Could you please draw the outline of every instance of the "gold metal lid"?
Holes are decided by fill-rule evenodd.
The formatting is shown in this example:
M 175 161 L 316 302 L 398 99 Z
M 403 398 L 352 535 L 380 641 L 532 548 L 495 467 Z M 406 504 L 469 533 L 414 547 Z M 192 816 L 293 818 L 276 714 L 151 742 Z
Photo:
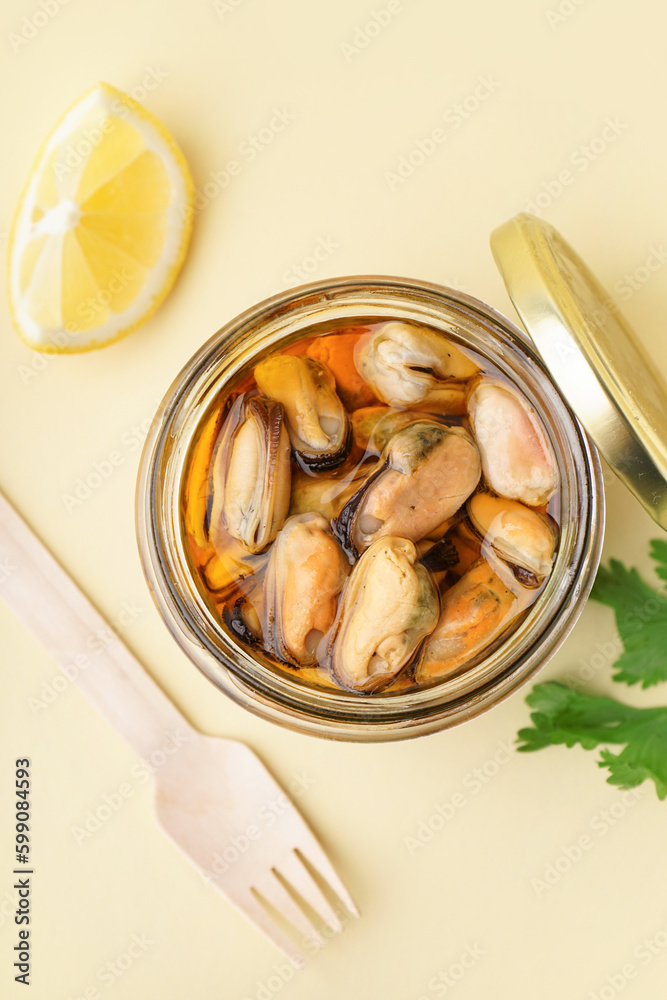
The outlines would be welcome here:
M 514 217 L 491 234 L 491 249 L 513 304 L 559 388 L 609 465 L 662 528 L 667 530 L 667 387 L 619 309 L 574 251 L 552 226 L 525 212 Z

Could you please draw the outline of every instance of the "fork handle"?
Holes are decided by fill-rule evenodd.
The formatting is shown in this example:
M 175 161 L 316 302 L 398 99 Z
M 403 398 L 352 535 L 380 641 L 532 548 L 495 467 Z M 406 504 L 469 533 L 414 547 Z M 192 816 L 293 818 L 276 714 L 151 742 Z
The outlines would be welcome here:
M 193 729 L 118 637 L 110 638 L 101 650 L 91 647 L 90 640 L 102 629 L 105 636 L 111 634 L 109 625 L 4 496 L 0 492 L 0 596 L 53 656 L 65 674 L 138 754 L 146 760 L 163 747 L 167 739 L 180 733 L 188 737 Z

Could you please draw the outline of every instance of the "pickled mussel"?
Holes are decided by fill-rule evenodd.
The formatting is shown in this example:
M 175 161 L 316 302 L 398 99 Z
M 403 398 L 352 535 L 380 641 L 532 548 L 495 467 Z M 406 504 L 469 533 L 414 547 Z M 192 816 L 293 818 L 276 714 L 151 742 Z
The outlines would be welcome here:
M 413 422 L 423 420 L 425 415 L 421 412 L 414 410 L 398 410 L 388 406 L 375 405 L 358 409 L 351 414 L 352 431 L 354 440 L 358 447 L 363 448 L 367 453 L 380 455 L 392 437 L 399 431 Z
M 319 513 L 329 521 L 337 517 L 346 503 L 359 489 L 375 466 L 374 462 L 360 465 L 342 471 L 339 469 L 328 475 L 324 473 L 315 477 L 301 469 L 293 470 L 291 495 L 289 511 L 290 515 L 313 511 Z
M 264 581 L 265 638 L 270 649 L 284 661 L 300 666 L 317 663 L 317 645 L 333 623 L 337 607 L 337 597 L 344 585 L 349 567 L 327 521 L 318 513 L 306 513 L 288 518 L 272 547 Z
M 485 560 L 478 560 L 467 571 L 445 594 L 439 620 L 424 646 L 415 670 L 415 678 L 418 683 L 425 683 L 453 675 L 470 662 L 491 644 L 505 629 L 521 609 L 521 603 L 515 594 L 507 588 Z
M 360 335 L 369 332 L 365 326 L 342 333 L 319 337 L 306 349 L 307 356 L 323 363 L 333 374 L 335 381 L 337 394 L 347 410 L 352 411 L 369 406 L 376 401 L 374 393 L 357 369 L 354 359 L 354 351 Z
M 208 590 L 219 596 L 224 595 L 238 581 L 253 576 L 266 556 L 252 555 L 243 544 L 231 537 L 223 543 L 220 539 L 218 546 L 203 567 L 202 574 Z
M 348 417 L 336 392 L 334 375 L 323 363 L 309 357 L 290 355 L 277 355 L 266 359 L 256 366 L 254 373 L 257 386 L 264 395 L 281 403 L 285 409 L 288 432 L 293 449 L 305 465 L 316 470 L 334 467 L 344 460 L 349 451 L 351 434 Z
M 493 490 L 503 496 L 534 506 L 546 504 L 556 491 L 558 484 L 558 472 L 554 452 L 539 418 L 525 398 L 515 390 L 487 379 L 481 379 L 473 388 L 468 401 L 468 409 L 474 433 L 480 452 L 485 478 Z
M 269 545 L 284 522 L 289 505 L 291 476 L 289 439 L 285 425 L 283 408 L 280 403 L 255 397 L 240 396 L 225 420 L 212 460 L 209 493 L 208 533 L 214 549 L 226 547 L 225 530 L 251 553 L 260 552 Z
M 243 597 L 238 597 L 233 604 L 225 604 L 222 611 L 222 619 L 236 638 L 245 645 L 253 647 L 262 645 L 262 633 L 259 615 L 255 606 Z
M 497 558 L 505 563 L 522 586 L 536 589 L 551 573 L 557 541 L 557 528 L 552 518 L 541 514 L 519 502 L 479 492 L 467 502 L 467 510 L 472 527 Z
M 330 324 L 304 331 L 303 339 L 243 370 L 235 389 L 212 405 L 203 419 L 182 496 L 183 524 L 188 553 L 212 611 L 232 637 L 274 668 L 305 684 L 367 695 L 388 695 L 456 677 L 477 664 L 516 626 L 541 594 L 554 567 L 559 538 L 559 474 L 553 448 L 542 421 L 525 396 L 495 367 L 467 354 L 437 330 L 396 320 L 374 323 L 362 318 L 333 332 Z
M 478 372 L 478 366 L 466 355 L 440 334 L 435 331 L 404 322 L 393 321 L 380 325 L 358 348 L 356 359 L 359 370 L 378 398 L 391 406 L 406 407 L 434 405 L 449 413 L 464 413 L 466 408 L 465 381 Z
M 398 535 L 416 542 L 425 537 L 455 513 L 475 489 L 480 477 L 480 462 L 478 450 L 465 429 L 425 420 L 412 423 L 392 437 L 380 457 L 376 470 L 348 502 L 337 519 L 335 529 L 348 551 L 357 557 L 375 540 L 384 535 Z
M 413 542 L 400 537 L 386 536 L 375 541 L 364 553 L 356 564 L 344 589 L 337 618 L 331 632 L 328 648 L 329 661 L 334 675 L 343 687 L 364 692 L 377 690 L 391 681 L 409 663 L 423 639 L 433 630 L 438 619 L 439 604 L 436 588 L 428 572 L 418 561 L 418 554 Z

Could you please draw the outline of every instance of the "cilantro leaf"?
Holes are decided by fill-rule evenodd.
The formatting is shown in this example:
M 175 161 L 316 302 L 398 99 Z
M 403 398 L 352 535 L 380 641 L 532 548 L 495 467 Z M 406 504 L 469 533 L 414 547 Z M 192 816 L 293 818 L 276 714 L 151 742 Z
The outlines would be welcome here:
M 636 569 L 628 569 L 620 561 L 612 559 L 608 568 L 600 567 L 591 595 L 594 600 L 607 605 L 614 610 L 617 624 L 624 651 L 614 665 L 614 679 L 631 685 L 641 682 L 643 689 L 667 680 L 667 592 L 654 590 L 642 580 Z M 653 540 L 651 556 L 658 562 L 657 574 L 667 581 L 667 543 L 663 540 Z
M 608 783 L 626 789 L 635 787 L 647 780 L 653 780 L 659 799 L 667 799 L 667 707 L 640 709 L 625 705 L 611 698 L 583 694 L 556 682 L 546 682 L 535 686 L 526 701 L 535 711 L 530 715 L 534 727 L 521 729 L 517 736 L 524 742 L 517 748 L 525 753 L 551 745 L 563 744 L 571 747 L 578 743 L 586 749 L 592 749 L 601 744 L 627 744 L 617 755 L 606 748 L 602 751 L 598 765 L 609 769 Z
M 660 579 L 667 581 L 667 541 L 660 539 L 653 539 L 651 542 L 651 548 L 650 555 L 658 564 L 656 572 Z

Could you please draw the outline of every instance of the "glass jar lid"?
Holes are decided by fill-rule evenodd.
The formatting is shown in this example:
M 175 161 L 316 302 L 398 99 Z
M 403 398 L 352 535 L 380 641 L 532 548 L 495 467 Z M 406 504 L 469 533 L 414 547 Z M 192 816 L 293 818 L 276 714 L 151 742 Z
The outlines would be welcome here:
M 550 224 L 523 212 L 492 232 L 491 250 L 513 303 L 556 383 L 611 468 L 663 529 L 667 530 L 667 386 L 618 308 L 573 249 Z

